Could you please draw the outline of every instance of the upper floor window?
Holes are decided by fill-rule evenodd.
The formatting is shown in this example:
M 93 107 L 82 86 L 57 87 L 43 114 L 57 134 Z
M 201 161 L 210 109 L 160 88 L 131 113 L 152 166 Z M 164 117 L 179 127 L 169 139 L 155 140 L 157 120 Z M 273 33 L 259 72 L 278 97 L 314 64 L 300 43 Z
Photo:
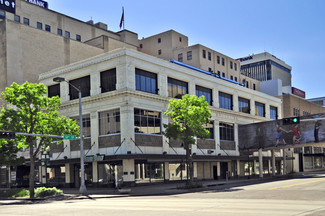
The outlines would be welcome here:
M 134 129 L 135 133 L 155 134 L 161 134 L 161 113 L 159 112 L 141 109 L 135 108 L 134 111 Z
M 303 116 L 310 115 L 312 113 L 305 111 L 303 111 Z
M 161 38 L 158 38 L 158 43 L 161 43 Z
M 101 93 L 103 93 L 116 90 L 116 68 L 108 70 L 107 70 L 100 73 Z
M 206 58 L 206 50 L 202 50 L 202 57 L 205 58 Z
M 45 31 L 50 32 L 51 32 L 51 26 L 46 24 L 45 27 Z
M 61 36 L 62 36 L 62 29 L 57 28 L 59 29 L 57 29 L 57 34 Z
M 84 115 L 82 116 L 83 128 L 83 136 L 86 137 L 91 137 L 91 127 L 90 114 L 86 115 Z M 80 124 L 80 120 L 79 116 L 78 117 L 74 117 L 70 118 L 76 121 L 79 126 Z
M 19 24 L 20 22 L 20 16 L 16 15 L 14 15 L 14 21 L 18 22 Z
M 192 60 L 192 51 L 188 51 L 187 54 L 187 60 Z
M 222 76 L 223 77 L 225 77 L 225 73 L 223 71 Z
M 205 96 L 205 100 L 210 104 L 208 105 L 212 105 L 212 91 L 211 89 L 200 86 L 196 86 L 196 95 L 199 97 L 203 95 Z
M 162 54 L 162 50 L 160 48 L 158 51 L 158 55 L 161 55 Z
M 37 23 L 37 27 L 38 29 L 42 29 L 42 23 L 38 22 Z
M 255 102 L 255 115 L 263 117 L 265 117 L 265 104 L 257 102 Z
M 256 84 L 254 82 L 253 86 L 253 90 L 256 90 Z
M 48 97 L 59 96 L 60 98 L 60 84 L 56 84 L 54 85 L 48 86 Z
M 76 34 L 76 39 L 77 41 L 81 41 L 81 36 L 78 34 Z
M 211 52 L 208 52 L 208 60 L 212 61 L 211 60 Z
M 277 107 L 271 106 L 270 106 L 270 119 L 278 119 L 278 112 Z
M 157 74 L 146 71 L 137 68 L 135 69 L 136 77 L 136 90 L 147 92 L 155 94 L 158 94 L 157 81 Z
M 204 128 L 210 132 L 209 134 L 209 138 L 207 139 L 215 139 L 214 132 L 214 121 L 210 121 L 209 123 L 203 125 Z
M 293 116 L 300 116 L 300 109 L 297 108 L 293 108 Z
M 228 123 L 224 123 L 220 122 L 219 125 L 220 140 L 225 141 L 234 141 L 234 124 Z
M 185 82 L 171 78 L 168 77 L 168 96 L 170 97 L 177 98 L 181 99 L 183 95 L 188 94 L 188 84 Z
M 5 19 L 5 12 L 0 10 L 0 19 Z
M 99 135 L 104 135 L 109 134 L 120 133 L 120 109 L 114 109 L 112 110 L 100 112 L 98 113 L 99 115 Z
M 90 95 L 90 76 L 87 76 L 72 80 L 69 81 L 69 83 L 70 83 L 81 90 L 82 96 L 83 97 L 91 96 Z M 69 86 L 69 90 L 70 100 L 73 100 L 79 98 L 79 92 L 74 88 L 70 85 Z
M 217 56 L 217 63 L 220 64 L 220 56 Z
M 182 42 L 182 37 L 179 37 L 179 42 Z
M 178 55 L 178 61 L 183 62 L 183 54 L 181 53 L 179 54 Z
M 219 92 L 219 107 L 222 108 L 232 110 L 233 108 L 232 95 L 222 92 Z
M 230 79 L 233 80 L 233 76 L 231 74 Z
M 143 47 L 143 44 L 140 44 L 140 49 L 144 48 Z
M 70 32 L 69 31 L 65 31 L 65 36 L 66 38 L 70 38 Z
M 239 97 L 238 100 L 239 112 L 248 113 L 250 113 L 250 100 L 248 99 L 243 98 Z
M 238 81 L 237 77 L 235 77 L 235 81 Z
M 217 71 L 217 74 L 220 78 L 220 71 Z
M 234 68 L 236 72 L 237 70 L 237 63 L 234 63 Z
M 223 67 L 225 64 L 225 60 L 226 59 L 222 58 L 222 63 Z
M 29 25 L 29 19 L 24 17 L 23 20 L 23 24 L 28 25 Z
M 233 63 L 234 62 L 230 61 L 230 69 L 233 69 Z
M 246 88 L 249 88 L 249 83 L 250 82 L 246 81 Z

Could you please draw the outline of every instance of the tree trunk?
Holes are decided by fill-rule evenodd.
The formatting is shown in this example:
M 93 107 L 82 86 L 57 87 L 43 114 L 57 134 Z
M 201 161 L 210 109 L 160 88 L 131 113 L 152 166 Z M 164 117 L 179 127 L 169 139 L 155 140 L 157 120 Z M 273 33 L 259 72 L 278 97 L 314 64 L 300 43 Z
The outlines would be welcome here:
M 30 153 L 30 167 L 29 182 L 29 186 L 30 198 L 34 198 L 34 181 L 35 177 L 34 179 L 35 173 L 35 164 L 33 152 L 33 145 L 32 140 L 30 144 L 29 143 Z
M 193 165 L 191 153 L 191 150 L 189 146 L 190 144 L 185 143 L 186 151 L 186 157 L 187 171 L 188 171 L 189 169 L 189 173 L 187 172 L 187 176 L 189 175 L 189 178 L 187 178 L 187 186 L 191 187 L 191 185 L 192 187 L 194 182 L 193 177 Z

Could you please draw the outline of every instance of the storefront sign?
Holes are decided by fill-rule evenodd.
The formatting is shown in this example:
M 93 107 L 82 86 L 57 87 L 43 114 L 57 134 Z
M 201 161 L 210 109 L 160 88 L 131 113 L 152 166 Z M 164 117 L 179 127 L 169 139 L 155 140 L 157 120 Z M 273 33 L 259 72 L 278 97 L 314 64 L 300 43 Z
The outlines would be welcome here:
M 44 8 L 48 8 L 48 3 L 44 1 L 40 0 L 25 0 L 25 1 L 39 6 Z
M 12 181 L 16 181 L 16 171 L 11 171 L 10 174 L 10 180 Z
M 292 87 L 292 94 L 296 95 L 297 96 L 304 98 L 306 97 L 305 92 L 306 91 L 303 91 L 294 87 Z
M 253 56 L 250 56 L 246 57 L 235 59 L 242 62 L 243 61 L 245 61 L 253 59 Z
M 3 10 L 8 12 L 13 13 L 15 14 L 16 4 L 15 5 L 15 0 L 0 0 L 0 10 Z
M 85 156 L 84 161 L 87 162 L 102 161 L 104 160 L 104 155 L 91 155 L 89 156 Z

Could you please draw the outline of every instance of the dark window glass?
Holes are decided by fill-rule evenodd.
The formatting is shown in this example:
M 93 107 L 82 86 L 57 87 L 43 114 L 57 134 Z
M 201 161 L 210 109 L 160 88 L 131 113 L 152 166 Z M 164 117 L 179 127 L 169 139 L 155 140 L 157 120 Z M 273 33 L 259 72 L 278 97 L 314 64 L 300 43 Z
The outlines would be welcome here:
M 161 43 L 161 38 L 158 38 L 158 43 Z
M 158 55 L 161 55 L 162 53 L 161 49 L 158 50 Z
M 253 90 L 256 90 L 256 84 L 253 84 Z
M 146 71 L 137 68 L 135 69 L 136 77 L 136 90 L 147 92 L 155 94 L 158 94 L 157 83 L 157 74 Z
M 231 74 L 230 79 L 233 80 L 233 76 Z
M 217 63 L 220 64 L 220 56 L 217 56 Z
M 23 24 L 28 25 L 29 25 L 29 19 L 24 17 L 23 20 Z
M 223 71 L 222 76 L 223 77 L 225 77 L 225 73 Z
M 187 60 L 192 60 L 192 51 L 188 51 L 187 54 Z
M 220 76 L 220 71 L 217 71 L 217 75 Z
M 85 97 L 90 96 L 90 76 L 87 76 L 80 78 L 69 81 L 71 84 L 80 89 L 81 89 L 82 97 Z M 79 92 L 74 88 L 70 85 L 69 86 L 69 90 L 70 100 L 78 99 L 79 97 Z
M 225 64 L 225 60 L 226 59 L 222 58 L 222 63 L 223 67 Z
M 237 81 L 237 77 L 235 77 L 235 81 Z
M 60 98 L 60 84 L 56 84 L 54 85 L 48 86 L 48 97 L 59 96 Z
M 116 90 L 116 68 L 101 72 L 100 74 L 101 92 L 102 93 L 103 93 Z
M 211 60 L 211 52 L 208 52 L 208 60 Z
M 5 19 L 5 12 L 4 11 L 0 11 L 0 19 Z
M 45 27 L 45 31 L 50 32 L 51 32 L 51 26 L 46 24 Z
M 230 61 L 230 69 L 233 69 L 233 63 L 234 62 Z
M 222 108 L 232 110 L 233 108 L 232 95 L 226 93 L 220 92 L 219 93 L 219 107 Z
M 37 23 L 37 27 L 38 29 L 42 29 L 42 23 L 38 22 Z
M 271 106 L 270 107 L 270 118 L 273 119 L 278 119 L 278 114 L 277 107 Z
M 213 121 L 209 121 L 211 122 L 202 126 L 206 129 L 209 130 L 210 133 L 209 138 L 210 139 L 215 139 L 214 134 L 214 122 Z
M 185 82 L 171 78 L 168 78 L 168 96 L 170 97 L 177 98 L 181 99 L 183 95 L 188 94 L 188 84 Z
M 255 102 L 255 115 L 263 117 L 265 117 L 265 105 L 261 103 L 257 102 Z
M 135 108 L 134 111 L 134 129 L 135 133 L 157 134 L 161 134 L 161 116 L 160 112 L 151 111 L 147 110 L 139 109 Z
M 182 42 L 182 37 L 179 37 L 179 42 Z
M 144 48 L 143 47 L 143 44 L 140 44 L 140 49 Z
M 76 35 L 76 39 L 77 41 L 81 41 L 81 36 L 77 34 Z
M 57 29 L 57 34 L 61 36 L 62 36 L 62 29 Z
M 83 128 L 83 136 L 86 137 L 91 137 L 91 126 L 90 115 L 88 114 L 89 115 L 84 115 L 82 116 Z M 80 125 L 79 116 L 77 117 L 70 118 L 76 121 L 78 125 Z
M 198 86 L 196 86 L 196 95 L 199 97 L 203 95 L 205 96 L 205 100 L 210 104 L 208 105 L 212 105 L 212 90 L 204 87 Z
M 250 82 L 246 81 L 246 87 L 249 88 L 249 83 Z
M 238 98 L 239 112 L 248 113 L 250 113 L 250 100 L 248 99 L 242 98 L 240 97 Z
M 120 133 L 120 109 L 115 109 L 113 110 L 99 112 L 99 135 L 112 134 L 116 133 Z
M 18 22 L 19 24 L 20 22 L 20 16 L 16 15 L 14 15 L 14 21 Z
M 229 123 L 224 123 L 220 122 L 219 125 L 220 140 L 227 141 L 234 141 L 234 125 Z
M 183 62 L 183 54 L 181 53 L 179 54 L 178 55 L 178 61 Z
M 206 50 L 202 50 L 202 57 L 205 58 L 206 58 Z
M 65 36 L 66 38 L 70 38 L 70 32 L 69 31 L 65 31 Z
M 237 70 L 237 65 L 238 64 L 234 63 L 234 68 L 236 72 Z

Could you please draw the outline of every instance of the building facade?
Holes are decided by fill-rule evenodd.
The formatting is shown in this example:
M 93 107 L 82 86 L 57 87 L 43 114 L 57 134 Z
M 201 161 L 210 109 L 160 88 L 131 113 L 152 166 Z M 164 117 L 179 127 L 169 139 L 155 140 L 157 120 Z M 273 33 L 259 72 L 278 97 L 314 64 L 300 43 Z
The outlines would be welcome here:
M 187 174 L 185 166 L 185 152 L 181 142 L 168 139 L 162 135 L 163 125 L 168 123 L 168 119 L 164 114 L 170 98 L 178 98 L 180 94 L 205 95 L 209 103 L 212 114 L 211 123 L 205 126 L 211 131 L 210 139 L 203 140 L 197 139 L 197 145 L 192 146 L 192 155 L 194 163 L 194 177 L 198 179 L 210 179 L 225 178 L 227 173 L 231 177 L 244 176 L 247 164 L 248 156 L 240 156 L 238 149 L 238 125 L 269 120 L 273 114 L 272 109 L 276 108 L 278 117 L 281 117 L 281 100 L 228 81 L 160 59 L 129 49 L 120 49 L 41 74 L 40 81 L 47 85 L 49 90 L 49 96 L 60 95 L 62 102 L 60 113 L 74 119 L 78 119 L 78 101 L 75 94 L 66 81 L 59 84 L 53 82 L 53 77 L 63 77 L 75 85 L 81 85 L 83 97 L 83 121 L 85 141 L 86 179 L 89 184 L 108 184 L 120 179 L 127 183 L 183 180 L 187 178 Z M 74 187 L 78 187 L 80 149 L 78 141 L 65 141 L 64 144 L 51 148 L 51 166 L 48 170 L 53 178 L 47 181 L 61 182 Z M 277 169 L 281 169 L 280 164 Z

